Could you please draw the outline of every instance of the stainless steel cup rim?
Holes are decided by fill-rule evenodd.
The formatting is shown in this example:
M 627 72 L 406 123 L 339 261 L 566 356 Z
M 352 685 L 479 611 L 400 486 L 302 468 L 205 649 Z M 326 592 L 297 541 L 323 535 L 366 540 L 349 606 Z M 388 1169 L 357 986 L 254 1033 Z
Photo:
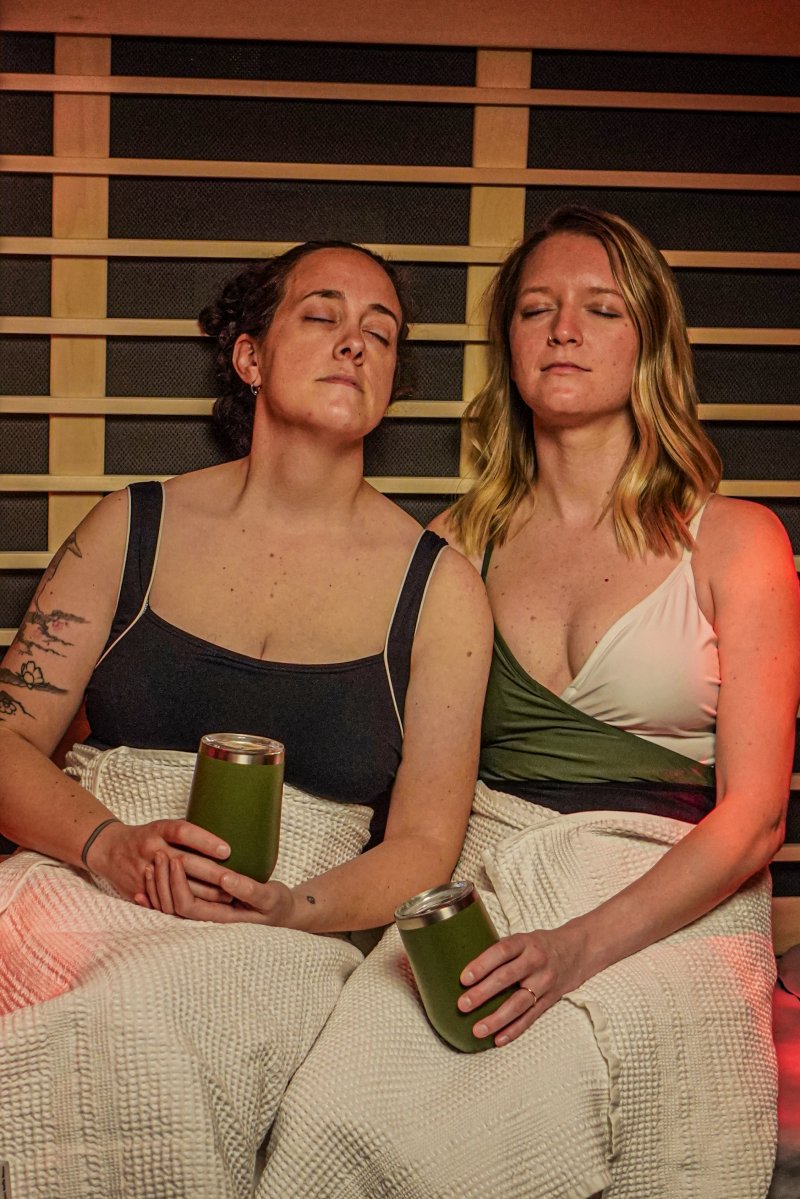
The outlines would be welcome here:
M 225 732 L 205 734 L 201 739 L 198 751 L 201 755 L 243 765 L 274 765 L 284 763 L 284 745 L 275 740 L 257 735 Z
M 406 930 L 424 927 L 447 920 L 474 902 L 476 898 L 474 884 L 468 880 L 462 880 L 426 890 L 411 898 L 398 906 L 395 912 L 395 920 L 399 929 Z

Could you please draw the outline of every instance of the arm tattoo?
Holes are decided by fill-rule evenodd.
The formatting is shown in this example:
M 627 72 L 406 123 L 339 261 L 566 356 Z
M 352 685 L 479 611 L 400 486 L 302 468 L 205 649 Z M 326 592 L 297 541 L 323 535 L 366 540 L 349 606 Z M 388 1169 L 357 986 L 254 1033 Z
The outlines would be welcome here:
M 77 541 L 76 533 L 72 532 L 56 552 L 51 560 L 42 577 L 40 589 L 43 589 L 52 579 L 56 573 L 61 562 L 68 551 L 78 558 L 82 558 L 82 554 L 78 546 Z

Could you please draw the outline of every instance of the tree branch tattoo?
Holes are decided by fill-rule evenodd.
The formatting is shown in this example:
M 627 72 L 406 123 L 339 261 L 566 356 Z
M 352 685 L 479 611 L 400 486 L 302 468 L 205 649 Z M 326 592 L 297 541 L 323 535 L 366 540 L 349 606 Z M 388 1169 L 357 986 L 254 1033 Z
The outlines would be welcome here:
M 47 612 L 42 610 L 38 598 L 54 577 L 63 558 L 69 552 L 80 559 L 82 555 L 74 531 L 56 553 L 44 573 L 31 607 L 26 614 L 8 652 L 16 648 L 29 657 L 15 670 L 0 666 L 0 683 L 28 690 L 64 694 L 67 690 L 48 682 L 34 655 L 45 654 L 65 657 L 63 650 L 74 644 L 62 635 L 70 624 L 87 624 L 86 618 L 57 608 Z M 31 719 L 35 719 L 20 700 L 13 698 L 6 690 L 0 690 L 0 722 L 19 711 Z

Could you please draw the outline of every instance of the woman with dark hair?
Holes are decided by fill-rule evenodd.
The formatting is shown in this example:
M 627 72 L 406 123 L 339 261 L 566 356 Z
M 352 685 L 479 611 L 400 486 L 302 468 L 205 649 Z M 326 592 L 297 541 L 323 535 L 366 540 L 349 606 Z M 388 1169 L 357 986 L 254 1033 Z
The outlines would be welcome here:
M 303 1196 L 516 1199 L 585 1199 L 600 1192 L 616 1199 L 763 1199 L 769 1185 L 775 1138 L 775 1079 L 769 1012 L 774 975 L 766 866 L 782 842 L 800 674 L 800 605 L 790 545 L 778 521 L 762 506 L 718 496 L 720 458 L 699 424 L 690 346 L 676 285 L 663 258 L 641 233 L 617 216 L 572 207 L 557 212 L 506 258 L 491 291 L 489 380 L 465 416 L 476 450 L 475 484 L 435 526 L 483 572 L 495 620 L 495 645 L 484 713 L 479 785 L 459 871 L 483 885 L 504 937 L 464 968 L 459 1008 L 466 1014 L 509 986 L 515 993 L 473 1031 L 501 1050 L 462 1057 L 435 1040 L 397 964 L 401 947 L 393 930 L 350 981 L 325 1031 L 287 1093 L 273 1136 L 261 1194 L 277 1199 L 290 1169 Z M 337 1049 L 357 1039 L 360 1070 L 352 1077 L 332 1074 Z
M 385 925 L 399 900 L 449 878 L 463 840 L 476 772 L 480 711 L 490 656 L 491 622 L 480 578 L 466 561 L 364 481 L 363 441 L 387 410 L 408 328 L 393 268 L 359 246 L 321 243 L 304 245 L 241 274 L 201 316 L 202 328 L 216 339 L 221 392 L 218 411 L 240 457 L 166 482 L 135 485 L 100 502 L 53 559 L 2 667 L 0 830 L 25 848 L 0 866 L 0 1092 L 4 1115 L 0 1146 L 15 1192 L 32 1196 L 217 1196 L 252 1194 L 255 1157 L 286 1083 L 321 1029 L 342 984 L 362 956 L 347 940 L 324 935 Z M 273 882 L 259 883 L 225 868 L 229 847 L 183 818 L 195 752 L 202 734 L 222 730 L 267 736 L 285 743 L 286 781 L 281 851 Z M 66 774 L 48 760 L 85 693 L 91 738 L 69 756 Z M 360 856 L 373 814 L 372 848 Z

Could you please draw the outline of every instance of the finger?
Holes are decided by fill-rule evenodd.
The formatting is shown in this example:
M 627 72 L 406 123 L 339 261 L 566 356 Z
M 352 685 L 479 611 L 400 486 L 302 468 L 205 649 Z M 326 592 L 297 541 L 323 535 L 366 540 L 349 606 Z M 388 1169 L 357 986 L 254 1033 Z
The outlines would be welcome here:
M 167 914 L 175 914 L 174 902 L 170 882 L 170 874 L 169 859 L 165 853 L 156 853 L 153 862 L 154 869 L 155 883 L 160 909 Z
M 134 901 L 137 905 L 150 910 L 152 907 L 147 895 L 142 892 L 134 894 Z
M 231 904 L 233 900 L 231 896 L 217 887 L 196 881 L 187 875 L 187 882 L 190 893 L 196 898 L 203 899 L 210 902 L 224 903 Z
M 507 962 L 519 956 L 525 946 L 525 940 L 517 935 L 502 938 L 466 965 L 460 976 L 460 980 L 464 986 L 469 986 L 481 980 Z
M 220 875 L 220 886 L 233 898 L 262 912 L 267 911 L 271 905 L 269 901 L 269 884 L 261 884 L 246 876 L 228 870 Z
M 230 846 L 217 835 L 186 820 L 166 820 L 157 822 L 159 830 L 164 839 L 170 843 L 179 845 L 216 859 L 225 859 L 229 857 L 231 851 Z
M 538 1018 L 547 1007 L 541 1009 L 537 1006 L 531 1009 L 515 1021 L 505 1026 L 499 1034 L 494 1036 L 494 1046 L 501 1047 L 512 1042 L 524 1033 Z
M 529 992 L 520 988 L 511 994 L 507 1000 L 494 1012 L 478 1020 L 473 1027 L 474 1035 L 481 1038 L 496 1035 L 502 1031 L 506 1033 L 506 1026 L 510 1025 L 524 1017 L 529 1016 L 533 1022 L 535 1005 Z
M 505 962 L 480 981 L 463 993 L 458 1000 L 458 1006 L 461 1011 L 467 1012 L 475 1009 L 503 991 L 512 988 L 517 988 L 521 982 L 529 976 L 530 968 L 523 956 L 519 956 Z
M 224 865 L 193 853 L 181 853 L 181 857 L 184 871 L 189 879 L 194 879 L 211 887 L 221 888 L 221 881 L 223 874 L 228 873 Z
M 145 885 L 148 899 L 152 908 L 159 911 L 161 910 L 155 883 L 154 870 L 152 865 L 145 866 Z

